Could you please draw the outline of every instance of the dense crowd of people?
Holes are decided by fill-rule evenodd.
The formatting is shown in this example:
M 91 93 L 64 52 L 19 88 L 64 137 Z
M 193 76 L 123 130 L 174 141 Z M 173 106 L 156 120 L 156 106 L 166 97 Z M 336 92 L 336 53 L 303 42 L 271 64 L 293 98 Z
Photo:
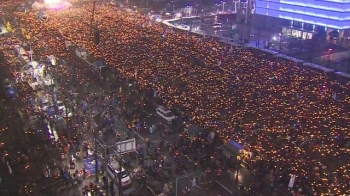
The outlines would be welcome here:
M 49 19 L 39 20 L 36 12 L 15 12 L 15 18 L 21 26 L 22 34 L 30 35 L 30 43 L 37 56 L 53 55 L 68 61 L 73 58 L 66 47 L 65 41 L 69 41 L 91 52 L 95 58 L 107 63 L 113 76 L 121 76 L 129 81 L 134 81 L 145 91 L 171 109 L 181 111 L 191 118 L 190 123 L 208 127 L 226 140 L 234 140 L 244 145 L 244 148 L 253 153 L 250 157 L 259 156 L 268 163 L 276 178 L 288 179 L 291 174 L 297 175 L 295 185 L 302 187 L 312 187 L 315 195 L 334 193 L 340 195 L 349 194 L 349 133 L 349 85 L 332 79 L 325 74 L 297 66 L 292 62 L 274 58 L 263 52 L 254 49 L 244 50 L 236 50 L 227 45 L 211 39 L 186 34 L 154 22 L 136 10 L 128 12 L 111 6 L 96 4 L 95 23 L 101 34 L 100 44 L 96 45 L 92 42 L 91 28 L 89 24 L 92 5 L 74 7 L 68 10 L 54 10 L 45 12 Z M 73 80 L 83 80 L 91 67 L 79 64 L 86 73 L 75 73 Z M 56 69 L 57 74 L 67 74 L 69 67 L 65 66 L 66 70 Z

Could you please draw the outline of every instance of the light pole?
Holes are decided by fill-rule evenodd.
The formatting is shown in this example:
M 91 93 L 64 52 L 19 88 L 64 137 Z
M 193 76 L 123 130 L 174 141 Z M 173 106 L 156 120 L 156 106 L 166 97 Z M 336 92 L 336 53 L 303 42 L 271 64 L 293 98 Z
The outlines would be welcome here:
M 331 56 L 332 52 L 332 49 L 328 49 L 328 54 L 327 58 L 328 56 L 327 69 L 329 67 L 330 63 Z
M 29 41 L 29 46 L 30 52 L 29 50 L 30 56 L 30 62 L 33 62 L 33 53 L 31 45 L 31 41 Z
M 281 53 L 281 43 L 282 33 L 279 33 L 279 51 L 277 52 Z
M 92 104 L 90 100 L 89 99 L 88 105 L 88 109 L 89 121 L 91 133 L 93 134 L 94 140 L 94 150 L 95 168 L 95 181 L 97 185 L 99 183 L 98 172 L 99 174 L 98 161 L 98 131 L 96 127 L 94 131 L 93 123 L 92 110 Z
M 99 145 L 102 149 L 103 151 L 102 156 L 100 156 L 104 161 L 104 166 L 103 164 L 104 171 L 104 175 L 105 181 L 103 181 L 103 182 L 105 186 L 106 195 L 109 195 L 109 189 L 108 172 L 108 165 L 110 158 L 110 157 L 109 153 L 108 148 L 111 147 L 101 143 L 101 142 L 97 137 L 96 139 L 95 137 L 96 145 Z M 111 194 L 113 194 L 112 191 Z
M 250 8 L 250 4 L 252 4 L 250 2 L 252 1 L 248 0 L 247 0 L 246 4 L 245 17 L 245 21 L 246 25 L 248 22 L 248 16 Z
M 237 13 L 237 0 L 233 0 L 234 4 L 234 13 Z
M 95 10 L 96 0 L 93 1 L 93 6 L 91 18 L 90 25 L 90 34 L 92 34 L 92 28 L 93 30 L 92 26 L 94 21 Z
M 224 1 L 222 1 L 222 12 L 224 12 L 224 10 L 226 2 Z

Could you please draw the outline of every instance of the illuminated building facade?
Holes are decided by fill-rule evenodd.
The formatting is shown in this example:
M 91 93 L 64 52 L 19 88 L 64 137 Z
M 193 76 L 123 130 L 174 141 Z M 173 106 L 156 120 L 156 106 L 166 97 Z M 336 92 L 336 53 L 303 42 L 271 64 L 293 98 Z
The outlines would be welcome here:
M 306 39 L 311 38 L 316 28 L 324 28 L 328 32 L 335 30 L 339 31 L 339 37 L 349 37 L 350 23 L 350 0 L 256 0 L 256 14 L 269 18 L 273 17 L 279 20 L 279 24 L 283 26 L 282 31 L 285 34 Z

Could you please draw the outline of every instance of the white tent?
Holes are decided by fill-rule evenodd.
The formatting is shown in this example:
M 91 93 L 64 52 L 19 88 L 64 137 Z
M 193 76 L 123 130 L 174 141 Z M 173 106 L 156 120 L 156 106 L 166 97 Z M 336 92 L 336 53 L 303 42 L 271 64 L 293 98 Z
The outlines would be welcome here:
M 63 4 L 65 8 L 71 8 L 72 6 L 72 4 L 68 2 L 64 2 L 64 4 Z
M 5 26 L 3 26 L 5 25 L 0 22 L 0 34 L 3 34 L 8 33 L 8 32 Z
M 32 5 L 32 8 L 35 10 L 39 10 L 44 8 L 44 5 L 39 3 L 35 1 Z
M 28 65 L 33 66 L 31 67 L 35 68 L 40 64 L 36 61 L 31 61 L 33 62 L 29 62 Z

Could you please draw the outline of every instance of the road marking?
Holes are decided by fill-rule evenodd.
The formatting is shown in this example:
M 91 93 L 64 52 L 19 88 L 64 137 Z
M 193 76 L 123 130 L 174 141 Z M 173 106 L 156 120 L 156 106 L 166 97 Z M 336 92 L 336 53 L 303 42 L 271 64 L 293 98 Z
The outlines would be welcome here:
M 140 134 L 135 131 L 133 131 L 135 134 L 143 140 L 145 141 L 145 140 Z
M 158 196 L 157 195 L 153 190 L 154 189 L 151 189 L 148 185 L 147 188 L 151 191 L 154 196 Z
M 201 190 L 203 188 L 200 188 L 197 184 L 194 186 Z M 188 176 L 187 178 L 192 184 L 192 182 L 191 178 L 190 180 Z M 192 187 L 193 187 L 193 186 L 192 185 Z
M 215 182 L 217 183 L 223 188 L 227 191 L 232 195 L 234 194 L 226 187 L 216 180 Z
M 19 110 L 21 109 L 17 109 L 17 111 L 19 114 L 21 119 L 24 120 L 23 116 L 24 116 L 22 112 L 22 111 Z

